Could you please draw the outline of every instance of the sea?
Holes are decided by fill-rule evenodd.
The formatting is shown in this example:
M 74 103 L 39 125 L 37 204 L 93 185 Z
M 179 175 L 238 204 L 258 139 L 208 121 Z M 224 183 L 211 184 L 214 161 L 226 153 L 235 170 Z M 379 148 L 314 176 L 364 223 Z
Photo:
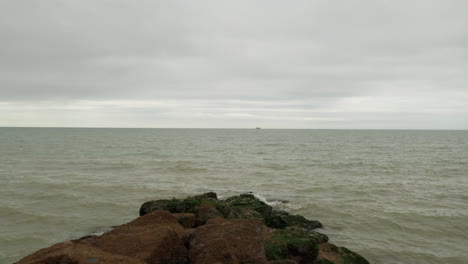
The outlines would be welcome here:
M 136 219 L 141 204 L 147 200 L 187 196 L 213 191 L 221 198 L 251 191 L 275 207 L 322 222 L 325 228 L 318 230 L 328 235 L 331 242 L 358 252 L 374 264 L 468 264 L 468 131 L 384 130 L 202 129 L 57 128 L 0 128 L 0 263 L 12 263 L 37 250 L 65 240 L 74 239 Z

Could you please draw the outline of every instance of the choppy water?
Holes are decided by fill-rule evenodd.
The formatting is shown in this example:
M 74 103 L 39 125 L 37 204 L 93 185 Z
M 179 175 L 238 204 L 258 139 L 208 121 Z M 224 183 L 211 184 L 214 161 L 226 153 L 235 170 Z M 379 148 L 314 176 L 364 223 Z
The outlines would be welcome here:
M 10 263 L 36 250 L 67 239 L 77 238 L 108 226 L 124 223 L 136 217 L 141 203 L 153 198 L 183 197 L 207 191 L 216 191 L 221 197 L 253 191 L 268 199 L 285 199 L 291 201 L 285 209 L 325 223 L 323 232 L 329 234 L 331 241 L 361 253 L 373 263 L 461 263 L 468 264 L 468 131 L 375 131 L 353 130 L 282 130 L 148 129 L 76 129 L 54 128 L 0 128 L 0 263 Z

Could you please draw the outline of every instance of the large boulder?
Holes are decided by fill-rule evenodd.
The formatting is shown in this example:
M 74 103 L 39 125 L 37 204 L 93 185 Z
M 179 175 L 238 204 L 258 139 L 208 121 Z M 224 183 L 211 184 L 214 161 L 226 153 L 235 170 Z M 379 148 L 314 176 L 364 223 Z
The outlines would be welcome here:
M 142 204 L 139 211 L 140 216 L 144 215 L 153 211 L 160 210 L 168 211 L 172 213 L 192 213 L 197 215 L 201 205 L 207 203 L 212 205 L 224 216 L 228 215 L 229 208 L 227 208 L 226 203 L 217 199 L 216 193 L 211 192 L 198 195 L 194 196 L 190 196 L 184 199 L 165 199 L 148 201 Z
M 266 217 L 271 215 L 272 211 L 272 207 L 267 204 L 256 197 L 252 194 L 241 194 L 241 195 L 229 197 L 224 201 L 233 209 L 239 209 L 236 211 L 244 211 L 248 213 L 245 213 L 247 217 L 243 217 L 242 215 L 238 214 L 230 218 L 250 218 L 250 215 L 252 215 L 252 212 L 256 212 L 260 217 Z
M 326 235 L 302 228 L 293 227 L 295 228 L 279 229 L 273 230 L 268 235 L 265 242 L 265 253 L 267 258 L 272 261 L 294 260 L 298 263 L 314 263 L 318 255 L 319 245 L 328 241 L 328 237 Z
M 309 220 L 304 217 L 300 215 L 292 215 L 286 212 L 282 211 L 276 211 L 274 210 L 269 216 L 265 217 L 265 224 L 269 227 L 282 229 L 287 227 L 291 227 L 295 226 L 311 230 L 318 228 L 322 228 L 322 224 L 318 221 L 313 220 Z
M 294 260 L 286 259 L 284 260 L 282 260 L 270 261 L 269 264 L 297 264 L 299 263 Z
M 88 264 L 92 263 L 107 264 L 145 264 L 147 263 L 139 259 L 116 254 L 109 253 L 96 248 L 71 242 L 61 242 L 63 243 L 56 244 L 52 246 L 38 251 L 25 257 L 15 264 Z
M 172 215 L 176 217 L 177 221 L 185 228 L 193 228 L 196 226 L 197 218 L 195 214 L 189 213 L 173 213 Z
M 226 263 L 236 264 L 240 263 L 263 264 L 269 263 L 265 257 L 263 238 L 263 225 L 261 221 L 249 219 L 229 220 L 221 218 L 209 219 L 205 225 L 197 227 L 190 235 L 189 241 L 190 249 L 189 253 L 190 263 L 199 264 Z
M 197 226 L 203 225 L 210 219 L 222 217 L 220 218 L 224 218 L 223 214 L 219 212 L 213 204 L 208 202 L 203 202 L 199 207 L 197 214 Z
M 154 211 L 126 224 L 119 227 L 101 236 L 94 236 L 74 241 L 77 243 L 94 247 L 107 252 L 126 256 L 138 259 L 150 264 L 162 263 L 183 264 L 188 262 L 187 251 L 185 245 L 188 235 L 184 229 L 178 222 L 176 217 L 166 211 Z
M 140 216 L 142 216 L 153 211 L 161 210 L 166 211 L 173 213 L 191 213 L 196 214 L 198 211 L 198 209 L 202 202 L 202 200 L 192 199 L 193 198 L 181 199 L 177 199 L 164 199 L 145 202 L 141 207 L 139 212 Z
M 197 200 L 218 200 L 217 195 L 216 193 L 212 192 L 207 192 L 209 193 L 204 193 L 199 195 L 191 196 L 189 196 L 189 198 Z
M 319 249 L 319 253 L 317 259 L 317 264 L 369 264 L 368 261 L 358 254 L 344 247 L 337 247 L 336 245 L 329 243 L 325 243 L 320 245 Z

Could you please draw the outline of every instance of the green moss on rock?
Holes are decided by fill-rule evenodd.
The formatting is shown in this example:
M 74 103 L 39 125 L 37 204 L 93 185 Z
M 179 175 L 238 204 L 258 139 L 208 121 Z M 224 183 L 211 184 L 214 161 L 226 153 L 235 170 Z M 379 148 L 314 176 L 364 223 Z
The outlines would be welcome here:
M 211 204 L 226 218 L 228 218 L 229 215 L 231 210 L 229 206 L 225 203 L 227 202 L 216 200 L 207 200 L 203 202 L 206 202 Z
M 327 242 L 328 238 L 326 235 L 316 232 L 300 228 L 292 228 L 288 229 L 276 229 L 265 242 L 265 251 L 266 255 L 269 260 L 281 260 L 300 257 L 303 261 L 312 263 L 318 255 L 319 244 Z
M 336 264 L 336 263 L 331 261 L 327 259 L 323 259 L 319 260 L 316 264 Z
M 286 260 L 271 261 L 268 263 L 273 264 L 297 264 L 297 262 L 293 260 L 285 259 Z
M 265 218 L 265 224 L 269 227 L 282 229 L 288 227 L 295 226 L 311 230 L 322 227 L 322 225 L 319 221 L 309 220 L 304 217 L 300 215 L 293 215 L 282 213 L 277 213 L 274 211 L 271 215 Z
M 141 206 L 140 211 L 140 216 L 156 210 L 161 210 L 168 211 L 172 213 L 192 213 L 196 214 L 200 205 L 204 201 L 188 198 L 183 200 L 177 199 L 165 199 L 157 200 L 146 202 Z
M 339 247 L 339 253 L 342 259 L 342 264 L 369 264 L 369 262 L 360 255 L 344 247 Z
M 257 219 L 263 221 L 265 225 L 273 229 L 264 243 L 265 254 L 267 258 L 277 264 L 284 263 L 303 263 L 326 264 L 368 264 L 368 262 L 360 255 L 345 248 L 336 246 L 327 242 L 328 236 L 310 230 L 322 227 L 320 222 L 306 219 L 305 217 L 298 215 L 292 215 L 284 211 L 277 211 L 267 204 L 251 194 L 244 194 L 230 197 L 225 200 L 218 200 L 216 193 L 211 192 L 182 199 L 164 199 L 145 202 L 140 209 L 140 216 L 156 210 L 164 210 L 173 213 L 192 213 L 196 215 L 197 225 L 202 225 L 209 219 L 222 216 L 228 219 Z
M 321 245 L 320 244 L 319 253 L 320 251 L 318 263 L 325 264 L 333 263 L 340 264 L 369 264 L 368 261 L 358 254 L 344 247 L 339 247 L 330 243 L 326 243 Z
M 188 198 L 196 200 L 217 200 L 217 194 L 213 192 L 209 192 L 207 193 L 206 193 L 194 196 L 188 197 Z
M 261 214 L 262 217 L 266 217 L 272 214 L 272 207 L 263 202 L 251 194 L 241 194 L 241 195 L 228 198 L 225 200 L 228 205 L 233 208 L 249 209 L 257 212 Z

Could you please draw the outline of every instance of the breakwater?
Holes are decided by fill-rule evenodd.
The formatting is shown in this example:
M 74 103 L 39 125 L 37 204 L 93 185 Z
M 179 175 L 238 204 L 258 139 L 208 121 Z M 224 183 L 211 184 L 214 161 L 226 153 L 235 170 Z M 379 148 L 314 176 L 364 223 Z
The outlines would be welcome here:
M 236 264 L 246 263 L 257 264 L 370 264 L 362 256 L 344 247 L 339 247 L 329 242 L 329 237 L 314 230 L 323 226 L 319 221 L 307 219 L 300 215 L 293 215 L 285 211 L 276 210 L 250 193 L 231 197 L 224 200 L 218 200 L 216 193 L 211 192 L 200 195 L 188 197 L 184 199 L 164 199 L 145 202 L 140 209 L 140 217 L 126 224 L 117 227 L 101 235 L 93 235 L 70 241 L 60 243 L 38 251 L 21 259 L 17 264 L 69 264 L 105 263 L 148 264 L 204 264 L 213 263 Z

